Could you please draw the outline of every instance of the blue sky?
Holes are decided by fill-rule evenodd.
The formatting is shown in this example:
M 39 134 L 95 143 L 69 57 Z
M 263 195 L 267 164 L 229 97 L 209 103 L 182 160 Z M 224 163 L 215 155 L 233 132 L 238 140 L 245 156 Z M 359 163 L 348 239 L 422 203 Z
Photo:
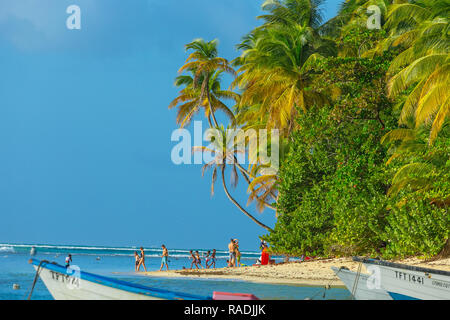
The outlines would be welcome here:
M 258 236 L 266 232 L 239 211 L 226 197 L 218 183 L 214 198 L 210 194 L 210 175 L 201 178 L 201 165 L 174 165 L 169 156 L 175 143 L 169 139 L 175 127 L 175 111 L 166 108 L 178 92 L 172 83 L 187 56 L 183 46 L 195 38 L 220 39 L 219 54 L 231 60 L 238 54 L 235 48 L 241 37 L 258 24 L 256 17 L 260 12 L 261 1 L 253 0 L 120 0 L 1 0 L 0 5 L 0 242 L 126 246 L 131 245 L 158 246 L 163 243 L 172 248 L 212 248 L 225 249 L 230 237 L 239 238 L 242 249 L 255 250 L 258 246 Z M 81 9 L 81 30 L 67 30 L 66 25 L 66 7 L 76 3 Z M 335 16 L 339 0 L 327 0 L 324 8 L 325 19 Z M 254 214 L 263 222 L 271 226 L 276 222 L 272 211 Z M 246 205 L 245 184 L 241 182 L 233 194 Z

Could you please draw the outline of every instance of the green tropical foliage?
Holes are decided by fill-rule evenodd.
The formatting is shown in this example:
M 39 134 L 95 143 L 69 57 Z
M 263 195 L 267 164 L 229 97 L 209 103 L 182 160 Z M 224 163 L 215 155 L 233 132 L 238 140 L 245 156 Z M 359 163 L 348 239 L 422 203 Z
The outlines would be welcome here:
M 326 0 L 267 0 L 262 3 L 261 25 L 245 34 L 237 48 L 241 53 L 231 62 L 218 56 L 217 41 L 195 40 L 186 46 L 191 53 L 176 80 L 176 85 L 182 88 L 169 107 L 177 107 L 177 123 L 184 127 L 201 109 L 211 128 L 219 128 L 226 138 L 212 141 L 212 150 L 194 148 L 200 152 L 214 151 L 218 156 L 204 166 L 203 171 L 211 167 L 213 186 L 220 172 L 224 192 L 240 211 L 269 232 L 264 238 L 270 242 L 272 251 L 282 254 L 324 256 L 364 255 L 394 258 L 410 256 L 441 257 L 450 255 L 450 179 L 449 28 L 450 0 L 343 0 L 337 16 L 324 23 L 321 10 Z M 246 170 L 241 163 L 235 161 L 239 155 L 225 147 L 236 143 L 227 139 L 224 127 L 249 130 L 278 129 L 280 133 L 279 143 L 270 147 L 280 149 L 277 165 L 267 165 L 261 157 L 262 150 L 251 151 L 249 140 L 245 140 L 243 152 L 255 161 Z M 247 185 L 248 204 L 255 203 L 257 211 L 276 215 L 277 221 L 273 229 L 262 224 L 230 194 L 225 177 L 226 168 L 232 171 L 232 185 L 242 176 Z M 228 90 L 221 89 L 221 76 L 224 72 L 233 75 L 232 86 Z M 217 109 L 225 113 L 229 122 L 224 126 L 219 125 L 215 116 Z M 368 28 L 368 21 L 379 14 L 379 28 Z

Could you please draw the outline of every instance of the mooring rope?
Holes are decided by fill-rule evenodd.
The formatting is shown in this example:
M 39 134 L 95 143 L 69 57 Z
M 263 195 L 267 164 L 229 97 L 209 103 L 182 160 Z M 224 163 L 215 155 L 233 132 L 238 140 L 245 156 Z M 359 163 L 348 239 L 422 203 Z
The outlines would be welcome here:
M 49 263 L 49 261 L 45 260 L 41 260 L 36 270 L 36 273 L 33 281 L 32 286 L 29 293 L 27 300 L 30 300 L 35 286 L 40 272 L 41 270 L 41 265 L 44 263 Z
M 322 296 L 325 300 L 326 295 L 326 291 L 331 288 L 331 284 L 337 279 L 339 278 L 337 276 L 339 273 L 344 267 L 340 267 L 337 273 L 336 274 L 334 279 L 330 280 L 330 282 L 324 286 L 323 296 Z M 319 291 L 309 298 L 307 299 L 309 300 L 313 300 L 318 294 L 322 292 L 323 291 Z
M 357 274 L 355 278 L 355 281 L 352 290 L 351 295 L 352 293 L 352 298 L 355 299 L 355 295 L 357 288 L 361 272 L 362 264 L 362 262 L 360 262 L 358 266 Z

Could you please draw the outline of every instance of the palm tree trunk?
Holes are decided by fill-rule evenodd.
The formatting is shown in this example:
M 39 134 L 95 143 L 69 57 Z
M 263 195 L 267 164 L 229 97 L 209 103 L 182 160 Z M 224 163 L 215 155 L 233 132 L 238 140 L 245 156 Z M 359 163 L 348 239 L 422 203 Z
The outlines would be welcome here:
M 221 168 L 222 181 L 223 187 L 227 196 L 231 202 L 237 206 L 241 211 L 253 221 L 260 226 L 270 232 L 274 231 L 273 230 L 259 221 L 243 208 L 230 194 L 226 185 L 224 173 L 225 169 L 225 165 L 222 165 Z
M 430 259 L 427 260 L 427 262 L 436 261 L 441 259 L 445 259 L 450 257 L 450 239 L 447 239 L 441 251 L 435 256 Z
M 213 121 L 216 128 L 219 127 L 212 106 L 210 98 L 210 88 L 209 83 L 210 77 L 208 73 L 205 77 L 203 86 L 203 90 L 205 90 L 210 111 L 210 115 L 212 116 Z
M 208 119 L 211 129 L 212 127 L 210 116 L 211 116 L 213 120 L 215 127 L 219 127 L 212 106 L 210 98 L 209 77 L 208 73 L 205 77 L 204 82 L 202 86 L 202 90 L 205 90 L 210 111 L 210 115 L 209 114 Z M 270 231 L 271 229 L 260 222 L 252 216 L 244 209 L 232 198 L 227 189 L 225 184 L 224 179 L 222 179 L 224 186 L 226 192 L 229 199 L 242 211 L 259 225 L 266 229 Z M 251 182 L 248 176 L 250 175 L 237 161 L 236 157 L 234 157 L 238 167 L 248 184 L 252 183 Z M 270 208 L 276 210 L 274 207 L 266 203 L 265 206 Z M 223 167 L 222 171 L 225 169 Z

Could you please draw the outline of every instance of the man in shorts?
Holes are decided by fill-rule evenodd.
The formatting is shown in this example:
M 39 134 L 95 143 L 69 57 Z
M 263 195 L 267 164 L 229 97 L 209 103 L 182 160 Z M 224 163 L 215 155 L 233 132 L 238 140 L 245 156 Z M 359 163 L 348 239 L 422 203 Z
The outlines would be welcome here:
M 235 265 L 236 257 L 235 244 L 234 239 L 231 239 L 231 240 L 228 246 L 229 252 L 229 262 L 228 266 L 230 267 L 234 267 Z
M 162 255 L 162 259 L 161 264 L 160 271 L 162 271 L 162 269 L 165 263 L 167 270 L 169 270 L 168 263 L 168 251 L 164 244 L 162 246 L 163 251 Z

